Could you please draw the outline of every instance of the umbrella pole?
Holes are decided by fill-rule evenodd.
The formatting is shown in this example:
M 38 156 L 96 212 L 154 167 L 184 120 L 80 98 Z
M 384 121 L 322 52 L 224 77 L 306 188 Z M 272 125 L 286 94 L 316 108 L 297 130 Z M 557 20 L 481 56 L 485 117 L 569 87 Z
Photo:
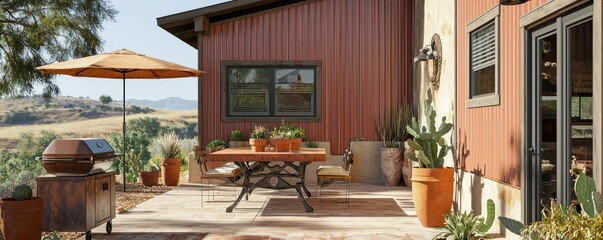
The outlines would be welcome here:
M 123 192 L 126 192 L 126 160 L 127 156 L 126 151 L 127 151 L 126 132 L 126 121 L 125 117 L 126 113 L 126 104 L 125 93 L 126 89 L 125 82 L 125 72 L 126 71 L 122 72 L 123 76 L 123 118 L 122 122 L 123 140 L 123 162 L 122 160 L 123 170 L 122 174 L 123 182 Z

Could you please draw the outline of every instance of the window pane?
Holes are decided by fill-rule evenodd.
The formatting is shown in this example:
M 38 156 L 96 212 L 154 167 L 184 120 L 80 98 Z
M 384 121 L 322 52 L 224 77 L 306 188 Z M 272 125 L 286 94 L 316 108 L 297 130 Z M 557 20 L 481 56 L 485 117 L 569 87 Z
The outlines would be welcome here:
M 472 76 L 471 78 L 472 82 L 472 86 L 471 93 L 472 91 L 472 96 L 490 94 L 495 93 L 495 67 L 496 66 L 492 65 L 485 68 L 472 72 Z
M 277 69 L 275 73 L 275 116 L 314 116 L 315 112 L 314 108 L 315 102 L 315 71 L 312 69 L 302 69 L 289 68 L 285 69 Z
M 269 91 L 271 70 L 266 68 L 228 68 L 228 89 L 229 115 L 234 116 L 269 116 Z

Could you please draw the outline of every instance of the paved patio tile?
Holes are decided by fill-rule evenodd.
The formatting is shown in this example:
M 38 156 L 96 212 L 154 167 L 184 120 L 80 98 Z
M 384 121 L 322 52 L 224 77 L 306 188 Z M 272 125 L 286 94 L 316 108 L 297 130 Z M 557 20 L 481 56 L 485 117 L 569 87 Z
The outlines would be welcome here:
M 242 200 L 233 213 L 226 213 L 225 208 L 233 202 L 233 187 L 217 186 L 214 200 L 205 202 L 201 205 L 201 189 L 207 189 L 208 185 L 196 184 L 184 184 L 168 192 L 141 204 L 125 213 L 119 214 L 113 221 L 113 234 L 104 233 L 104 225 L 93 230 L 93 239 L 238 239 L 298 239 L 302 240 L 311 239 L 430 239 L 438 232 L 433 229 L 423 228 L 416 217 L 410 189 L 405 187 L 389 187 L 373 184 L 353 183 L 351 191 L 351 199 L 349 208 L 344 202 L 344 185 L 332 184 L 321 200 L 313 197 L 307 200 L 314 208 L 314 213 L 306 213 L 303 207 L 296 197 L 294 190 L 286 190 L 256 189 L 247 201 Z M 314 195 L 314 186 L 308 186 Z M 207 190 L 204 193 L 207 201 Z

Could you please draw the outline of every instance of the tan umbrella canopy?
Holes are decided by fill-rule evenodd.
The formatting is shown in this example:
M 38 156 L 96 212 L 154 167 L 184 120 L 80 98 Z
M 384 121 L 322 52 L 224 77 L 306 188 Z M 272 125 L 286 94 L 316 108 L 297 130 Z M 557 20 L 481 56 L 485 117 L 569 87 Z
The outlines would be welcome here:
M 127 148 L 126 137 L 125 108 L 125 79 L 153 79 L 168 78 L 195 77 L 205 72 L 190 68 L 144 55 L 125 49 L 121 49 L 107 53 L 61 62 L 51 64 L 42 66 L 35 68 L 40 72 L 48 74 L 63 74 L 78 77 L 110 78 L 123 80 L 123 151 L 124 155 L 123 168 L 124 193 L 125 191 L 125 174 L 126 166 L 125 155 Z

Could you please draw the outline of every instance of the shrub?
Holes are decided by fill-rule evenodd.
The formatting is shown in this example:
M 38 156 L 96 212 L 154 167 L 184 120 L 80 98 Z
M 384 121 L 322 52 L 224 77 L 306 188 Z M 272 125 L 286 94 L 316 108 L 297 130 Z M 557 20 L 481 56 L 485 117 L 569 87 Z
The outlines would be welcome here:
M 225 141 L 219 140 L 214 140 L 212 141 L 205 146 L 208 148 L 217 148 L 221 146 L 223 146 L 225 148 L 229 147 L 227 146 L 229 145 L 224 142 Z
M 147 107 L 140 107 L 135 105 L 131 105 L 126 107 L 126 113 L 130 114 L 145 113 L 145 114 L 148 113 L 154 112 L 156 111 L 152 109 Z
M 5 123 L 12 124 L 28 124 L 35 123 L 38 119 L 38 118 L 35 114 L 35 113 L 25 110 L 10 110 L 7 114 L 4 119 Z
M 232 141 L 244 141 L 246 140 L 244 134 L 239 130 L 234 130 L 231 132 L 230 139 Z

